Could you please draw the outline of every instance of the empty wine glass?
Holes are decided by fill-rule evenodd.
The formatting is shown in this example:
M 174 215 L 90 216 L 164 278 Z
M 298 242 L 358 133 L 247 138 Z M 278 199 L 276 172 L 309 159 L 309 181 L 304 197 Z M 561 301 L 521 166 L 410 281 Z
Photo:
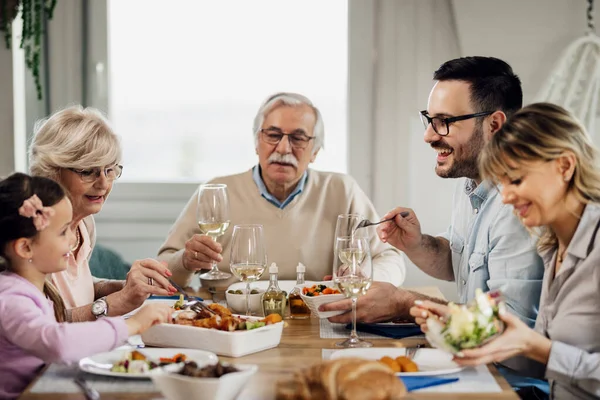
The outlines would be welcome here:
M 231 243 L 230 266 L 231 271 L 237 278 L 246 283 L 246 315 L 251 315 L 249 305 L 250 283 L 259 280 L 263 273 L 267 265 L 267 258 L 262 225 L 236 225 L 234 228 Z
M 357 231 L 356 228 L 359 224 L 359 223 L 365 219 L 362 215 L 358 214 L 340 214 L 337 218 L 335 234 L 334 245 L 334 254 L 333 269 L 335 270 L 337 265 L 337 261 L 338 250 L 337 246 L 338 244 L 337 239 L 341 238 L 358 237 L 367 237 L 367 229 L 362 229 Z
M 230 224 L 229 209 L 229 204 L 227 192 L 227 185 L 223 184 L 204 184 L 199 186 L 197 210 L 197 219 L 199 228 L 202 233 L 210 237 L 215 241 L 226 232 Z M 211 280 L 221 280 L 230 278 L 231 274 L 219 270 L 216 262 L 213 262 L 210 271 L 200 275 L 200 279 Z
M 356 231 L 356 229 L 360 222 L 366 218 L 359 214 L 340 214 L 337 218 L 335 236 L 336 238 L 357 236 L 360 237 L 366 237 L 367 233 L 366 229 Z
M 341 237 L 336 239 L 336 246 L 337 251 L 334 263 L 333 278 L 335 283 L 339 289 L 346 297 L 350 297 L 352 301 L 352 330 L 349 339 L 335 345 L 339 347 L 350 348 L 371 347 L 372 343 L 360 339 L 357 334 L 356 327 L 356 310 L 358 297 L 365 294 L 371 285 L 373 276 L 373 272 L 372 263 L 368 239 L 359 237 Z

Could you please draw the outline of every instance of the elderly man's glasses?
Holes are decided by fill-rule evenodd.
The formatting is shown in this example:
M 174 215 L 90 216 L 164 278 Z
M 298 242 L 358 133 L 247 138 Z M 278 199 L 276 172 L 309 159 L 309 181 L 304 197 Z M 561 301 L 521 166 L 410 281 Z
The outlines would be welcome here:
M 282 140 L 284 136 L 287 136 L 292 147 L 297 148 L 303 149 L 307 147 L 312 139 L 314 139 L 314 136 L 308 136 L 303 133 L 284 133 L 280 130 L 272 128 L 262 129 L 260 131 L 262 135 L 263 140 L 268 144 L 277 145 Z
M 83 182 L 89 183 L 94 182 L 99 179 L 103 171 L 106 180 L 113 181 L 119 178 L 122 174 L 123 166 L 118 164 L 113 166 L 104 168 L 100 168 L 98 167 L 90 169 L 83 169 L 67 168 L 75 173 L 80 177 Z
M 438 135 L 443 136 L 448 135 L 449 131 L 449 125 L 454 122 L 490 115 L 494 111 L 482 112 L 476 113 L 452 117 L 443 118 L 441 117 L 432 117 L 428 115 L 426 110 L 422 110 L 424 111 L 420 111 L 420 117 L 423 124 L 426 130 L 429 124 L 431 124 L 434 130 Z

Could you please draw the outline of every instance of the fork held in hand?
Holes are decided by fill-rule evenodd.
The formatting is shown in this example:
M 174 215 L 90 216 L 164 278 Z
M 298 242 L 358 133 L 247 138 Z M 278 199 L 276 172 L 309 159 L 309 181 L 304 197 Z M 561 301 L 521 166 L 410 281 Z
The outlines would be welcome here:
M 394 217 L 390 218 L 377 222 L 372 222 L 366 219 L 361 221 L 357 226 L 355 229 L 355 231 L 360 228 L 381 224 L 382 223 L 391 221 L 395 219 L 395 215 Z M 400 217 L 406 218 L 409 214 L 409 212 L 405 211 L 400 213 Z
M 216 312 L 210 308 L 205 304 L 204 303 L 202 298 L 188 295 L 185 290 L 171 279 L 169 279 L 170 284 L 178 290 L 184 297 L 187 303 L 188 302 L 192 300 L 197 300 L 197 304 L 196 302 L 192 307 L 197 306 L 207 311 L 212 314 L 216 314 Z

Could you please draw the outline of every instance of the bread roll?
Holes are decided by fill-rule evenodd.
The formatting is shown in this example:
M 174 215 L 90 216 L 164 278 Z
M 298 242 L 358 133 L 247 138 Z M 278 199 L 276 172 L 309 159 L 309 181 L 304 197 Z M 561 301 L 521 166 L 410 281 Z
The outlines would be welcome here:
M 404 398 L 406 392 L 406 388 L 398 377 L 385 365 L 379 362 L 355 358 L 344 358 L 335 360 L 326 361 L 297 372 L 291 380 L 278 382 L 276 398 L 282 400 L 307 400 L 311 399 L 330 400 L 387 400 Z

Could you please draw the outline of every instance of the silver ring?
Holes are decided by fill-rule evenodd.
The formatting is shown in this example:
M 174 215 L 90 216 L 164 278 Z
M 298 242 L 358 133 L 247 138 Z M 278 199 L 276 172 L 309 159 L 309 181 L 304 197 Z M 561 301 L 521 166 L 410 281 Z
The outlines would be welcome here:
M 198 257 L 198 255 L 197 251 L 194 251 L 194 258 L 197 259 Z
M 148 284 L 151 286 L 153 286 L 153 278 L 149 277 L 148 280 Z

